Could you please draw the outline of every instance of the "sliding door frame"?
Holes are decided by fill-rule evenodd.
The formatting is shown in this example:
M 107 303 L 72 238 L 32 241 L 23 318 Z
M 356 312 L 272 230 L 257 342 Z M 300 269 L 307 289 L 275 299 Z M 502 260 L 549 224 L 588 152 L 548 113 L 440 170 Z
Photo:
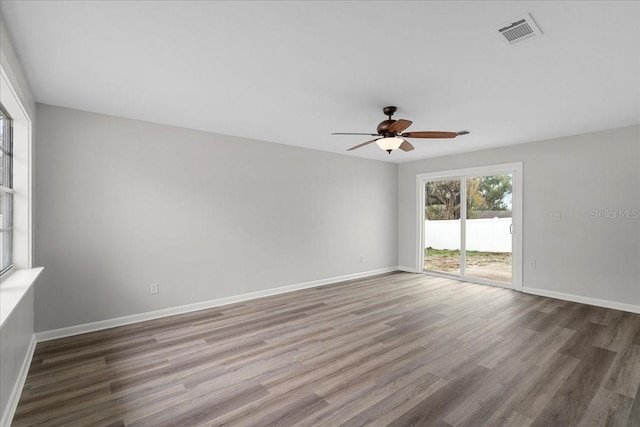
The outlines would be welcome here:
M 486 176 L 502 174 L 512 174 L 512 222 L 513 226 L 512 249 L 512 279 L 511 286 L 503 286 L 522 292 L 522 254 L 523 184 L 523 162 L 510 163 L 491 165 L 469 168 L 418 174 L 416 175 L 417 225 L 416 229 L 418 233 L 416 245 L 417 249 L 416 264 L 418 272 L 437 275 L 437 273 L 425 272 L 424 249 L 425 239 L 424 232 L 425 210 L 425 186 L 428 181 L 455 179 L 461 179 L 461 204 L 460 208 L 461 218 L 466 218 L 466 203 L 462 203 L 466 198 L 466 178 L 470 176 Z M 489 285 L 502 286 L 499 282 L 490 281 L 464 276 L 465 248 L 465 222 L 464 219 L 461 223 L 461 265 L 460 270 L 461 280 Z M 442 275 L 448 277 L 452 276 Z

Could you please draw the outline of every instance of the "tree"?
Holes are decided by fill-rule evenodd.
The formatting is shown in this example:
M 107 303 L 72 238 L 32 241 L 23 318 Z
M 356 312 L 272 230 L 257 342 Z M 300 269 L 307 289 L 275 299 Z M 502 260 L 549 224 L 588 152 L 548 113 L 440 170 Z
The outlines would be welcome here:
M 510 208 L 510 199 L 512 190 L 511 177 L 507 175 L 494 175 L 482 177 L 467 178 L 466 182 L 467 190 L 467 212 L 469 218 L 473 218 L 476 210 L 505 210 Z M 425 189 L 425 215 L 428 220 L 460 219 L 460 180 L 444 180 L 427 182 Z
M 487 176 L 480 179 L 478 190 L 485 202 L 484 210 L 506 210 L 510 208 L 510 204 L 512 191 L 512 180 L 510 175 L 494 175 L 492 176 Z
M 445 181 L 435 181 L 427 182 L 425 190 L 426 217 L 431 220 L 436 219 L 458 219 L 460 216 L 459 212 L 460 208 L 460 181 L 456 180 L 447 180 Z

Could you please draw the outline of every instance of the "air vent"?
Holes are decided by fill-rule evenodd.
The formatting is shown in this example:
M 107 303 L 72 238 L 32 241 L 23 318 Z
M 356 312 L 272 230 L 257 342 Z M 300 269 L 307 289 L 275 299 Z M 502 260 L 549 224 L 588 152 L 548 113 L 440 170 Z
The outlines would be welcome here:
M 501 38 L 509 45 L 513 45 L 536 36 L 542 35 L 541 31 L 534 21 L 530 14 L 528 13 L 520 17 L 516 18 L 511 22 L 495 28 Z

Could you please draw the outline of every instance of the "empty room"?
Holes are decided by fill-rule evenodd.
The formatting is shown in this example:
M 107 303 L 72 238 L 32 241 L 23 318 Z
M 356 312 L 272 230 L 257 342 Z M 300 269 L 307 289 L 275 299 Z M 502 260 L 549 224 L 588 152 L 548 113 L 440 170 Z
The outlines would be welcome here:
M 640 1 L 112 1 L 0 0 L 0 427 L 37 426 L 640 426 Z

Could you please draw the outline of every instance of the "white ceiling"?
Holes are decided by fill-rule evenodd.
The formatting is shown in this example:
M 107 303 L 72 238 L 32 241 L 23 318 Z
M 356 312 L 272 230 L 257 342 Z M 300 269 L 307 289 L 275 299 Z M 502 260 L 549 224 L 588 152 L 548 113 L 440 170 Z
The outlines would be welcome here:
M 387 161 L 400 162 L 631 125 L 640 123 L 640 2 L 592 1 L 442 1 L 262 2 L 148 1 L 3 1 L 1 10 L 37 102 Z M 383 117 L 382 106 L 398 105 L 396 117 L 414 120 L 410 130 L 470 130 L 472 134 L 451 140 L 413 140 L 416 151 L 384 153 L 374 144 L 347 154 L 345 149 L 369 138 L 356 136 L 331 136 L 330 132 L 372 132 Z M 529 12 L 545 35 L 511 46 L 504 44 L 493 28 Z

